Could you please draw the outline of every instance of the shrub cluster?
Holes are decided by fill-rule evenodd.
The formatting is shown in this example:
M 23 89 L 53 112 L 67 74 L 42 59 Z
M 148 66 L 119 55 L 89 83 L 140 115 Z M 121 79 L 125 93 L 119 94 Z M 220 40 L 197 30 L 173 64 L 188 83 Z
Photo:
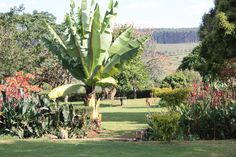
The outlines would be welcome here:
M 150 127 L 149 135 L 150 139 L 167 140 L 167 141 L 173 138 L 166 138 L 169 137 L 176 137 L 180 139 L 192 139 L 193 137 L 196 139 L 225 139 L 236 138 L 236 104 L 234 96 L 234 92 L 230 91 L 228 86 L 224 84 L 219 82 L 213 82 L 212 84 L 206 83 L 197 84 L 193 83 L 192 88 L 187 89 L 179 88 L 174 89 L 168 88 L 159 88 L 153 89 L 154 95 L 161 98 L 163 103 L 168 107 L 169 107 L 170 111 L 176 114 L 176 111 L 180 116 L 179 120 L 175 115 L 168 113 L 159 114 L 157 112 L 147 119 Z M 177 135 L 176 136 L 172 136 L 168 133 L 169 125 L 172 125 L 175 124 L 178 130 L 173 132 Z M 177 120 L 172 122 L 178 121 L 177 123 L 172 123 L 167 120 L 171 120 L 171 117 Z

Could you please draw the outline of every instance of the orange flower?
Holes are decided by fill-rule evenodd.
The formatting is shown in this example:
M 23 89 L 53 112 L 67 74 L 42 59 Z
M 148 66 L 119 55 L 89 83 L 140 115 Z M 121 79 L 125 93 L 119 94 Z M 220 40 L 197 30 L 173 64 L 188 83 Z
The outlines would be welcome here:
M 42 89 L 37 86 L 30 86 L 30 91 L 38 92 Z
M 0 83 L 0 91 L 5 91 L 6 90 L 6 86 L 5 85 L 1 85 Z
M 20 71 L 16 73 L 16 76 L 22 76 L 23 75 L 23 71 Z
M 19 72 L 17 72 L 15 76 L 6 78 L 5 79 L 6 84 L 4 85 L 0 85 L 0 91 L 6 91 L 7 99 L 11 99 L 14 98 L 18 100 L 19 100 L 24 97 L 29 97 L 32 91 L 33 92 L 39 92 L 41 89 L 37 86 L 30 85 L 30 83 L 28 82 L 30 78 L 34 78 L 34 75 L 30 74 L 23 75 L 23 72 L 21 71 Z M 23 96 L 20 92 L 21 89 L 23 92 Z
M 25 78 L 30 78 L 34 79 L 36 77 L 32 74 L 29 73 L 25 75 Z

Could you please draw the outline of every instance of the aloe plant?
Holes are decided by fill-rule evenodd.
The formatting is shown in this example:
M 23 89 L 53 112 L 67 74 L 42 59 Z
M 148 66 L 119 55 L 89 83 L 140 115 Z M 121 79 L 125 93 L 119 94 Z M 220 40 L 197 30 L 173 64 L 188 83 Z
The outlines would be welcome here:
M 66 14 L 65 23 L 67 29 L 63 34 L 63 36 L 59 36 L 56 32 L 50 25 L 46 23 L 46 26 L 50 32 L 48 37 L 46 37 L 45 41 L 49 48 L 59 59 L 64 67 L 69 70 L 73 77 L 83 82 L 83 85 L 76 85 L 78 88 L 83 86 L 86 91 L 86 105 L 93 107 L 92 119 L 98 119 L 98 114 L 99 102 L 96 98 L 95 91 L 95 86 L 112 85 L 116 84 L 116 80 L 111 77 L 120 72 L 122 64 L 128 61 L 138 52 L 142 49 L 142 45 L 149 39 L 149 36 L 143 36 L 134 40 L 131 39 L 132 28 L 129 28 L 122 33 L 118 38 L 113 41 L 112 36 L 112 24 L 117 14 L 118 2 L 110 1 L 109 5 L 104 17 L 101 17 L 99 5 L 93 0 L 92 0 L 90 8 L 87 4 L 87 0 L 82 0 L 77 12 L 75 14 L 75 2 L 72 0 L 71 5 L 70 13 Z M 48 95 L 52 98 L 56 98 L 65 95 L 64 92 L 70 93 L 66 87 L 75 90 L 71 84 L 62 88 L 55 89 Z

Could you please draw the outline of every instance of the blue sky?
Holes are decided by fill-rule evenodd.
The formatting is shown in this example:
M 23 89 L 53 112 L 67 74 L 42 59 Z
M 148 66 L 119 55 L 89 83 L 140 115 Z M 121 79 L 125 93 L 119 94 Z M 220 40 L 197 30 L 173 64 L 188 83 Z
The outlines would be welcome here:
M 196 27 L 200 25 L 203 14 L 209 11 L 214 5 L 214 0 L 118 0 L 119 4 L 118 16 L 116 22 L 117 24 L 126 23 L 133 23 L 136 27 L 163 28 Z M 0 12 L 4 12 L 9 11 L 9 7 L 18 6 L 21 4 L 25 4 L 26 12 L 31 12 L 34 10 L 43 11 L 47 11 L 54 14 L 57 18 L 57 22 L 62 22 L 64 18 L 65 13 L 69 11 L 70 0 L 0 0 Z M 101 7 L 104 12 L 109 1 L 109 0 L 97 0 Z

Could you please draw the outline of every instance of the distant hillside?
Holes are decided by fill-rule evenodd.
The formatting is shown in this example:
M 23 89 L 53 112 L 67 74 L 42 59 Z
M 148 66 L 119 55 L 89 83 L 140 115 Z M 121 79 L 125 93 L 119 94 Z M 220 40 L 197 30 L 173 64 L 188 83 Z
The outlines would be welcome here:
M 153 33 L 153 37 L 152 35 L 153 40 L 154 40 L 158 43 L 163 44 L 167 44 L 184 43 L 192 43 L 199 42 L 198 29 L 199 28 L 181 28 L 179 29 L 156 29 Z
M 198 32 L 198 28 L 183 28 L 171 29 L 165 28 L 162 28 L 158 29 L 138 29 L 138 31 L 141 35 L 144 34 L 149 34 L 153 32 L 152 37 L 150 41 L 146 43 L 144 54 L 143 53 L 142 59 L 150 70 L 151 74 L 151 79 L 156 80 L 160 80 L 164 78 L 166 76 L 176 71 L 176 70 L 180 64 L 183 58 L 189 54 L 195 47 L 199 45 L 200 41 L 199 40 Z
M 154 41 L 151 41 L 147 43 L 144 54 L 143 53 L 142 59 L 150 70 L 151 72 L 151 78 L 154 80 L 160 80 L 164 78 L 166 76 L 176 71 L 176 70 L 180 64 L 183 58 L 191 52 L 195 47 L 199 45 L 199 43 L 189 43 L 169 44 L 159 44 Z
M 156 29 L 140 29 L 137 31 L 144 33 L 148 33 L 153 32 L 152 36 L 152 40 L 153 40 L 160 44 L 169 44 L 186 43 L 195 43 L 199 42 L 199 38 L 198 33 L 199 28 L 158 28 Z

